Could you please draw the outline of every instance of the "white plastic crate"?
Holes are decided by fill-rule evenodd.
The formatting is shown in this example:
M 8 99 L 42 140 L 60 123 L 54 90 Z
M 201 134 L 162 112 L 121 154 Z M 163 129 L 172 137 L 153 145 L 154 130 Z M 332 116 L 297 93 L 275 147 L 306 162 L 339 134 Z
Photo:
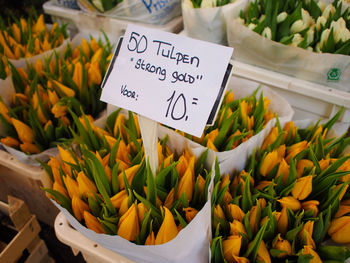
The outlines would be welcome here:
M 134 262 L 126 258 L 101 246 L 90 240 L 73 228 L 70 225 L 65 217 L 61 211 L 56 218 L 54 226 L 56 235 L 59 240 L 63 243 L 71 247 L 72 251 L 76 256 L 80 251 L 87 263 L 103 262 L 106 263 L 130 263 Z
M 0 200 L 7 201 L 7 196 L 10 195 L 19 198 L 25 202 L 32 213 L 36 215 L 39 220 L 49 225 L 53 226 L 55 218 L 58 213 L 58 210 L 46 196 L 45 192 L 40 187 L 51 187 L 50 179 L 43 169 L 39 167 L 24 164 L 5 151 L 0 150 Z
M 311 118 L 310 119 L 328 118 L 334 115 L 339 110 L 341 106 L 344 106 L 344 111 L 340 119 L 345 125 L 350 123 L 350 93 L 345 92 L 318 84 L 298 79 L 276 72 L 264 69 L 237 61 L 232 60 L 233 68 L 232 75 L 261 83 L 271 88 L 285 98 L 291 105 L 295 112 L 293 119 L 295 120 Z
M 128 23 L 138 24 L 144 26 L 169 32 L 178 33 L 183 29 L 183 24 L 181 16 L 175 18 L 169 22 L 163 25 L 158 25 L 134 22 L 112 18 L 92 13 L 89 13 L 78 10 L 67 8 L 60 6 L 54 4 L 56 3 L 52 0 L 43 4 L 43 9 L 45 13 L 51 15 L 52 19 L 60 23 L 69 23 L 69 28 L 73 33 L 78 31 L 83 32 L 100 31 L 102 28 L 107 35 L 112 35 L 118 37 L 124 35 Z

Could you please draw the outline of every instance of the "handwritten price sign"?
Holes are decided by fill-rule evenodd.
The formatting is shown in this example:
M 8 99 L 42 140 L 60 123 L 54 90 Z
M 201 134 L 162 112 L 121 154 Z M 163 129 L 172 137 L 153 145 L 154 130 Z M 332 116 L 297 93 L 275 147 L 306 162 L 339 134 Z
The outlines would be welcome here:
M 101 99 L 106 102 L 132 111 L 169 126 L 199 137 L 203 131 L 215 102 L 218 96 L 233 49 L 205 42 L 174 34 L 133 25 L 129 25 L 127 29 L 117 57 L 103 88 Z

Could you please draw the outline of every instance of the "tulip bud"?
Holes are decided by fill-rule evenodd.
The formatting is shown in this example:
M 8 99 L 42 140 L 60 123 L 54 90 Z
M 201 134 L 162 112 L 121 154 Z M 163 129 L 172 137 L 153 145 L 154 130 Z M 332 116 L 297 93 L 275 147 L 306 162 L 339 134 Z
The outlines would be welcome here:
M 160 228 L 156 236 L 155 244 L 158 245 L 163 244 L 173 239 L 177 236 L 178 232 L 178 230 L 173 216 L 169 209 L 165 207 L 163 207 L 164 211 L 164 218 Z
M 232 235 L 222 242 L 222 247 L 224 258 L 225 258 L 227 262 L 234 262 L 233 259 L 234 256 L 239 256 L 242 240 L 242 236 L 234 235 Z
M 214 222 L 213 222 L 215 227 L 216 227 L 218 223 L 216 219 L 216 218 L 225 220 L 225 216 L 224 212 L 219 204 L 215 206 L 214 209 Z
M 164 206 L 168 208 L 169 210 L 173 204 L 174 200 L 175 189 L 173 187 L 170 192 L 168 194 L 164 202 Z
M 70 97 L 74 97 L 75 95 L 75 91 L 73 89 L 69 88 L 61 83 L 55 80 L 50 80 L 49 82 L 51 83 L 52 87 L 54 87 L 56 89 L 60 90 L 65 96 Z
M 281 238 L 281 234 L 278 234 L 276 238 L 273 240 L 272 247 L 275 249 L 277 249 L 282 251 L 284 251 L 277 256 L 279 258 L 283 258 L 292 254 L 292 249 L 291 245 L 288 240 Z
M 145 242 L 145 245 L 155 245 L 155 238 L 153 230 L 147 238 Z
M 303 175 L 305 168 L 313 168 L 313 162 L 310 160 L 306 159 L 303 159 L 299 160 L 296 167 L 297 171 L 298 177 L 299 178 Z
M 116 209 L 119 209 L 121 206 L 122 201 L 127 197 L 127 194 L 125 189 L 121 191 L 116 194 L 112 197 L 110 199 L 113 205 Z
M 335 6 L 334 8 L 333 4 L 328 4 L 330 5 L 327 5 L 322 14 L 323 18 L 324 16 L 327 21 L 328 19 L 331 14 L 333 16 L 336 11 Z
M 204 190 L 205 186 L 205 182 L 204 178 L 200 175 L 197 176 L 198 187 L 199 193 L 202 194 Z
M 206 147 L 214 151 L 214 152 L 218 152 L 218 150 L 215 145 L 211 139 L 209 139 L 208 138 Z
M 234 220 L 238 220 L 238 221 L 242 222 L 243 218 L 245 214 L 240 207 L 234 204 L 231 203 L 227 205 L 227 207 L 228 211 Z
M 77 176 L 76 178 L 81 195 L 87 197 L 93 193 L 97 193 L 97 189 L 94 183 L 85 175 L 83 171 L 80 171 Z
M 312 191 L 312 175 L 308 175 L 310 176 L 305 176 L 298 179 L 297 180 L 297 181 L 291 192 L 294 198 L 299 200 L 303 200 L 307 198 Z
M 257 233 L 261 214 L 260 213 L 260 206 L 258 209 L 258 206 L 253 206 L 250 211 L 249 218 L 249 223 L 253 233 Z
M 4 104 L 2 100 L 0 100 L 0 113 L 6 120 L 10 125 L 12 123 L 11 118 L 9 115 L 9 111 L 7 106 Z
M 67 197 L 68 197 L 68 194 L 65 188 L 59 183 L 57 182 L 59 181 L 54 181 L 52 189 L 58 192 Z
M 80 61 L 75 64 L 73 76 L 72 78 L 75 83 L 80 91 L 82 89 L 83 73 L 83 67 Z
M 148 210 L 144 203 L 139 203 L 137 206 L 138 212 L 138 216 L 140 226 L 141 225 L 145 214 Z
M 81 46 L 82 49 L 84 53 L 87 57 L 90 57 L 90 47 L 88 42 L 83 38 L 80 46 Z
M 13 147 L 15 148 L 19 146 L 20 144 L 20 142 L 14 138 L 13 138 L 9 136 L 8 136 L 4 138 L 2 138 L 0 139 L 1 143 L 2 143 L 9 147 Z
M 312 238 L 314 223 L 314 221 L 307 221 L 300 232 L 299 233 L 299 238 L 302 242 L 305 245 L 309 246 L 314 249 L 316 249 L 316 246 L 314 241 Z
M 22 143 L 24 144 L 20 144 L 20 148 L 22 152 L 29 154 L 36 154 L 41 152 L 41 150 L 34 144 L 26 142 Z
M 92 214 L 87 211 L 84 211 L 84 215 L 83 213 L 85 223 L 87 228 L 88 228 L 96 232 L 101 234 L 106 232 L 105 231 L 101 224 L 97 219 L 97 218 L 92 215 Z
M 128 197 L 127 195 L 123 198 L 125 199 L 122 199 L 119 210 L 118 212 L 121 217 L 123 215 L 128 211 L 129 207 L 128 201 Z
M 288 14 L 285 12 L 281 12 L 281 13 L 277 15 L 277 23 L 281 23 L 282 22 L 287 18 Z
M 90 211 L 90 210 L 89 206 L 78 197 L 77 196 L 73 196 L 72 199 L 72 207 L 73 213 L 75 217 L 78 221 L 80 221 L 82 220 L 84 211 Z
M 34 133 L 32 129 L 26 124 L 14 118 L 11 118 L 11 122 L 16 130 L 17 133 L 20 140 L 25 143 L 32 143 L 34 139 Z
M 185 216 L 188 223 L 190 223 L 197 214 L 198 212 L 199 211 L 194 208 L 189 207 L 187 208 L 183 208 L 183 209 L 185 212 Z
M 58 145 L 57 147 L 58 147 L 60 157 L 63 162 L 68 163 L 74 164 L 77 165 L 77 164 L 74 158 L 73 158 L 71 153 L 67 150 L 65 150 L 65 149 Z
M 258 250 L 257 254 L 257 258 L 256 258 L 258 262 L 269 263 L 271 263 L 271 260 L 270 255 L 267 248 L 266 247 L 265 243 L 262 239 L 261 241 Z
M 289 147 L 288 146 L 287 153 L 288 154 L 286 158 L 287 162 L 289 162 L 290 157 L 294 157 L 293 158 L 299 153 L 304 150 L 308 147 L 308 142 L 306 141 L 303 141 L 296 143 Z
M 278 135 L 278 128 L 276 127 L 274 127 L 269 134 L 265 139 L 262 145 L 261 149 L 264 150 L 276 140 Z
M 267 37 L 266 38 L 271 40 L 272 36 L 272 33 L 270 28 L 269 27 L 265 27 L 261 34 L 263 37 Z
M 318 208 L 317 206 L 319 205 L 319 201 L 315 200 L 309 200 L 311 201 L 306 201 L 301 204 L 303 209 L 306 211 L 313 210 L 314 212 L 314 216 L 316 217 L 318 213 Z
M 350 241 L 350 216 L 344 216 L 335 219 L 331 221 L 331 224 L 328 230 L 328 233 L 331 237 L 334 242 L 339 243 L 349 243 Z
M 69 176 L 63 176 L 63 180 L 67 189 L 69 195 L 72 200 L 73 196 L 76 196 L 80 198 L 81 195 L 79 189 L 78 183 L 73 179 Z
M 280 162 L 280 159 L 278 157 L 278 152 L 274 150 L 274 151 L 271 152 L 267 154 L 263 160 L 260 168 L 260 172 L 262 176 L 266 177 L 271 170 Z
M 295 212 L 301 209 L 301 205 L 299 201 L 293 197 L 291 196 L 286 196 L 288 197 L 284 197 L 281 199 L 277 200 L 281 205 L 282 207 L 286 207 L 290 209 L 294 212 Z
M 308 246 L 304 246 L 303 250 L 302 248 L 302 253 L 300 254 L 307 255 L 311 255 L 314 257 L 308 261 L 310 262 L 308 263 L 321 263 L 323 262 L 319 256 L 312 248 L 313 247 Z
M 288 220 L 287 207 L 283 207 L 281 212 L 278 217 L 276 213 L 277 225 L 278 231 L 283 234 L 285 234 L 287 232 L 288 228 Z
M 139 221 L 137 213 L 137 205 L 133 204 L 123 216 L 119 219 L 117 235 L 118 235 L 130 241 L 135 241 L 137 236 L 138 236 L 140 231 L 139 226 Z
M 125 188 L 124 179 L 124 172 L 129 183 L 130 185 L 134 177 L 140 166 L 140 164 L 136 165 L 135 165 L 127 169 L 123 172 L 119 173 L 118 177 L 118 181 L 120 189 L 124 189 Z
M 247 235 L 247 234 L 246 230 L 244 226 L 241 222 L 237 220 L 233 220 L 232 224 L 231 222 L 230 225 L 230 234 L 233 235 L 241 235 L 242 233 L 246 235 Z
M 304 30 L 306 27 L 303 21 L 304 20 L 298 19 L 300 20 L 295 21 L 290 28 L 290 32 L 293 34 L 298 33 Z
M 288 164 L 283 157 L 282 160 L 280 162 L 278 170 L 276 174 L 276 178 L 277 178 L 282 175 L 284 185 L 285 184 L 286 184 L 288 180 L 289 174 L 289 170 L 290 168 Z
M 194 180 L 192 171 L 188 168 L 185 173 L 183 177 L 181 178 L 178 186 L 177 195 L 177 199 L 181 199 L 180 198 L 183 193 L 185 193 L 187 198 L 189 202 L 192 200 L 194 185 Z

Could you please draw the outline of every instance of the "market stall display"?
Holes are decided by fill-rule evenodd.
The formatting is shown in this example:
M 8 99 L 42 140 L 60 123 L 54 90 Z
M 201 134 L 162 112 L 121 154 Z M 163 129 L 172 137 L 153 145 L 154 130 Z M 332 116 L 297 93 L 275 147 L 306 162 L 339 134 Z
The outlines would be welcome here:
M 303 258 L 306 262 L 323 262 L 320 260 L 339 260 L 343 262 L 350 256 L 349 250 L 343 247 L 334 247 L 324 246 L 323 242 L 328 239 L 332 239 L 335 243 L 348 243 L 346 220 L 348 211 L 348 196 L 349 156 L 345 150 L 349 146 L 350 140 L 345 134 L 339 137 L 332 133 L 332 127 L 342 112 L 338 112 L 332 119 L 325 123 L 289 122 L 282 128 L 279 124 L 275 127 L 242 167 L 232 165 L 233 160 L 229 160 L 221 165 L 217 164 L 215 170 L 214 189 L 212 197 L 213 221 L 212 262 L 221 262 L 224 258 L 229 262 L 237 261 L 248 262 L 247 260 L 269 262 L 276 260 L 284 261 Z M 345 251 L 341 255 L 335 251 Z

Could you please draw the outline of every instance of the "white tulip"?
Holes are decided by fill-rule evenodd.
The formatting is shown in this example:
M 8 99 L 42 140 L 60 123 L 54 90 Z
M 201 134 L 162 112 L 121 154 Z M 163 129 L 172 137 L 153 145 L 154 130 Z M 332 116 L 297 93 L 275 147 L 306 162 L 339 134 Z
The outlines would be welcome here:
M 320 48 L 321 50 L 328 39 L 330 34 L 331 29 L 330 31 L 330 29 L 326 29 L 322 32 L 321 36 L 319 44 L 320 42 Z
M 261 35 L 264 37 L 265 37 L 271 40 L 272 36 L 272 33 L 270 28 L 269 27 L 265 27 Z
M 193 5 L 192 1 L 190 0 L 183 0 L 182 5 L 182 7 L 186 9 L 186 8 L 190 9 L 194 8 Z
M 339 41 L 346 42 L 349 38 L 350 40 L 350 31 L 346 28 L 340 28 L 340 29 L 334 32 L 334 38 L 336 43 L 338 43 Z
M 304 20 L 298 20 L 294 22 L 290 28 L 290 32 L 294 34 L 295 33 L 297 33 L 305 29 L 306 27 L 306 26 L 303 21 Z
M 321 28 L 321 24 L 323 26 L 326 24 L 327 20 L 325 17 L 321 16 L 319 16 L 316 22 L 316 28 L 318 32 Z
M 281 23 L 282 22 L 286 19 L 288 15 L 287 12 L 281 12 L 281 13 L 277 15 L 277 23 Z
M 315 52 L 319 53 L 323 53 L 322 52 L 320 48 L 320 43 L 317 43 L 315 47 Z
M 201 5 L 200 7 L 203 8 L 207 8 L 216 7 L 216 0 L 202 0 Z
M 307 32 L 307 45 L 309 45 L 313 42 L 314 38 L 314 30 L 310 28 Z
M 313 50 L 314 49 L 310 46 L 309 46 L 305 49 L 312 52 Z
M 245 23 L 244 19 L 240 18 L 242 17 L 237 17 L 239 18 L 236 18 L 236 21 L 241 24 L 244 25 Z
M 328 21 L 328 19 L 331 14 L 332 14 L 333 16 L 336 11 L 335 7 L 331 4 L 329 4 L 324 10 L 322 14 L 322 16 L 326 18 Z
M 261 22 L 265 19 L 265 15 L 263 14 L 262 14 L 259 19 L 259 22 Z
M 293 42 L 288 45 L 290 46 L 297 47 L 304 39 L 299 33 L 295 34 L 294 35 L 292 41 Z
M 250 23 L 248 26 L 249 29 L 253 31 L 255 29 L 257 25 L 253 23 Z
M 317 3 L 322 12 L 323 12 L 327 5 L 324 1 L 320 0 L 322 1 L 320 1 Z
M 302 10 L 302 19 L 306 27 L 309 27 L 312 23 L 313 25 L 314 21 L 313 19 L 308 12 L 309 11 L 307 11 L 303 9 Z

